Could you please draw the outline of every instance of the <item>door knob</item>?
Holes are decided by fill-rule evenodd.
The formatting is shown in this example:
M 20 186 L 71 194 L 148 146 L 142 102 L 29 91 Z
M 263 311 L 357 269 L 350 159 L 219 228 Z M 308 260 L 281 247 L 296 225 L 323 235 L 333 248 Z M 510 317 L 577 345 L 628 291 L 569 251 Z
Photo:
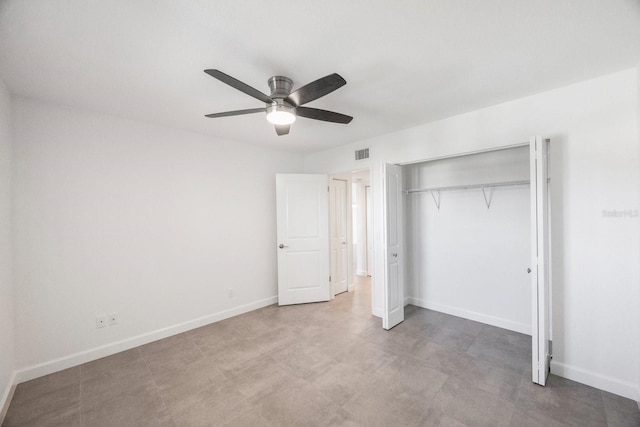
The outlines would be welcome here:
M 280 243 L 278 247 L 281 249 L 286 248 L 288 248 L 288 246 L 281 244 Z
M 393 257 L 397 257 L 399 255 L 397 253 L 393 253 L 392 255 Z
M 527 273 L 531 273 L 532 270 L 529 268 L 527 268 Z

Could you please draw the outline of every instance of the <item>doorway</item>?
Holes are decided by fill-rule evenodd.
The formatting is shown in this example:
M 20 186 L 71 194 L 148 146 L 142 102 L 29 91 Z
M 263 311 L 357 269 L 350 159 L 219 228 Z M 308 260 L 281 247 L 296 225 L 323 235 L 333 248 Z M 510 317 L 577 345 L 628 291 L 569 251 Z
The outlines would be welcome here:
M 338 174 L 330 176 L 330 193 L 329 200 L 331 247 L 331 279 L 333 296 L 346 291 L 350 292 L 356 290 L 358 284 L 364 281 L 368 283 L 371 276 L 372 243 L 371 232 L 370 171 L 362 170 Z
M 353 247 L 353 270 L 356 278 L 371 276 L 371 240 L 370 236 L 371 230 L 370 179 L 368 170 L 354 172 L 352 175 L 352 207 Z

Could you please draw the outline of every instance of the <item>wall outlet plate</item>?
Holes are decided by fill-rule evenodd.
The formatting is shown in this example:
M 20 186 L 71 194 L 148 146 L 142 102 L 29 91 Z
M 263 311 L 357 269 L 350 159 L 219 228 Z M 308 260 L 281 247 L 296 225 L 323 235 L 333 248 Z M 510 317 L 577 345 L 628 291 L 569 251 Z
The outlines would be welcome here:
M 108 324 L 108 317 L 105 315 L 101 315 L 103 316 L 97 316 L 96 319 L 96 328 L 103 328 L 107 326 Z

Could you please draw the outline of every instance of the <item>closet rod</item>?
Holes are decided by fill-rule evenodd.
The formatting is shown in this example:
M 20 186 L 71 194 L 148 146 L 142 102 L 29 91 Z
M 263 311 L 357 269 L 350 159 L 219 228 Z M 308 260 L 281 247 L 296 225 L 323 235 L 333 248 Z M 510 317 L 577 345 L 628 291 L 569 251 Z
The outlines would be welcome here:
M 437 187 L 426 188 L 410 189 L 405 191 L 406 194 L 419 193 L 424 192 L 437 191 L 460 190 L 482 188 L 502 187 L 507 186 L 518 186 L 531 184 L 529 180 L 523 180 L 522 181 L 518 181 L 502 182 L 494 183 L 478 184 L 457 186 Z

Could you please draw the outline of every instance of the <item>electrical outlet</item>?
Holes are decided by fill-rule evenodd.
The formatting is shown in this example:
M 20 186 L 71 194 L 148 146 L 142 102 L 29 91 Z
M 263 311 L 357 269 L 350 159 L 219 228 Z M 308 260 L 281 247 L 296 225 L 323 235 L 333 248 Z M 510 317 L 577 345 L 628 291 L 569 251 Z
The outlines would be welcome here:
M 108 321 L 109 319 L 109 326 L 117 325 L 119 322 L 118 317 L 118 313 L 116 312 L 114 313 L 109 314 Z
M 108 317 L 105 315 L 101 316 L 97 316 L 96 319 L 96 328 L 103 328 L 107 326 L 108 324 Z

